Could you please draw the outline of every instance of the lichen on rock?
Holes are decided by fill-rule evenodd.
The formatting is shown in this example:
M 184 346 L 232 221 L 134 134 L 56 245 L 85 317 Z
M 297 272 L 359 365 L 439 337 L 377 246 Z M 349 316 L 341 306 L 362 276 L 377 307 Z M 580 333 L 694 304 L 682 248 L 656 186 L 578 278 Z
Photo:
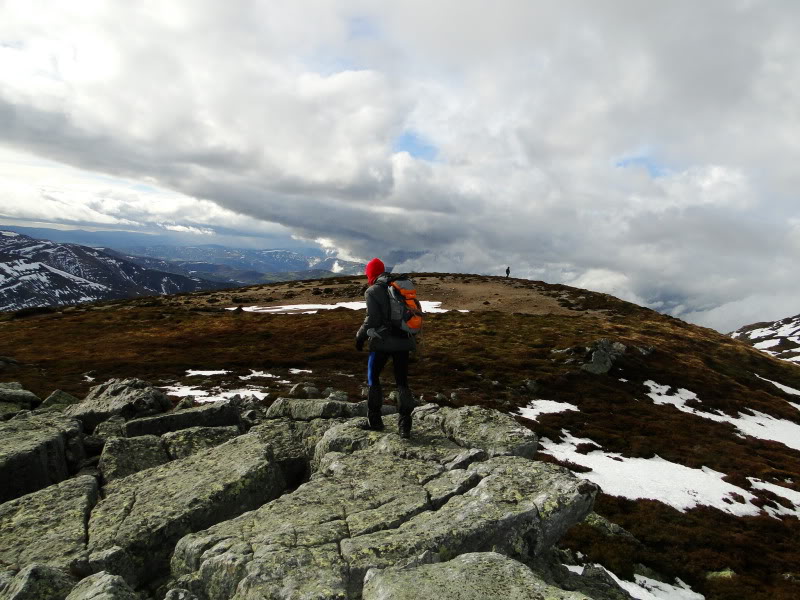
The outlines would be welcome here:
M 447 561 L 467 552 L 494 551 L 523 559 L 544 551 L 558 536 L 590 511 L 597 488 L 557 466 L 524 458 L 536 450 L 535 436 L 506 415 L 472 408 L 444 409 L 429 406 L 418 410 L 414 437 L 409 442 L 392 433 L 397 417 L 387 418 L 387 432 L 364 431 L 354 419 L 329 428 L 316 445 L 311 479 L 290 493 L 238 517 L 180 539 L 172 558 L 172 574 L 176 585 L 211 600 L 234 598 L 358 598 L 368 570 L 434 560 Z

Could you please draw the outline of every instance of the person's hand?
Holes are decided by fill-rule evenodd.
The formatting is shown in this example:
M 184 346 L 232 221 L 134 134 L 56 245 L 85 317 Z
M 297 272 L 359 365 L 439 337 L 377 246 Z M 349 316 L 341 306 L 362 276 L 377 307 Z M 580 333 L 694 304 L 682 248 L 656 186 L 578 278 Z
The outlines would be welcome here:
M 363 350 L 364 342 L 364 340 L 362 339 L 357 339 L 355 345 L 357 351 L 359 351 L 359 352 Z

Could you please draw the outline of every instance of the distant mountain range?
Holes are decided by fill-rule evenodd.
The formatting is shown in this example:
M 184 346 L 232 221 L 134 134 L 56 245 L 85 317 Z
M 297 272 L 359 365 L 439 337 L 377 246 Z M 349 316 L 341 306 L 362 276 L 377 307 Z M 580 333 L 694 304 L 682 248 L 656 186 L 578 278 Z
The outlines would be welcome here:
M 17 310 L 30 307 L 70 305 L 85 302 L 142 296 L 170 294 L 305 279 L 313 279 L 363 273 L 364 265 L 328 257 L 301 254 L 290 250 L 256 250 L 236 249 L 219 246 L 141 246 L 120 250 L 38 239 L 10 230 L 0 230 L 0 310 Z
M 778 358 L 800 365 L 800 314 L 771 322 L 760 322 L 745 326 L 730 334 L 733 338 L 742 340 L 749 343 L 756 348 Z
M 217 282 L 206 281 L 200 278 L 149 269 L 90 247 L 39 240 L 12 231 L 0 231 L 0 310 L 15 310 L 28 307 L 69 305 L 84 302 L 151 295 L 168 294 L 229 287 Z
M 257 278 L 253 273 L 267 274 L 300 272 L 314 270 L 330 274 L 351 275 L 363 274 L 365 265 L 361 263 L 341 260 L 336 258 L 305 254 L 290 250 L 277 249 L 259 250 L 232 248 L 216 245 L 181 246 L 157 245 L 127 247 L 120 249 L 126 259 L 141 261 L 145 259 L 156 259 L 163 262 L 149 264 L 158 264 L 160 269 L 180 268 L 182 272 L 189 272 L 211 279 L 216 279 L 220 273 L 229 273 L 227 281 L 237 281 L 249 283 L 257 283 L 286 280 L 290 278 Z M 307 273 L 305 278 L 319 277 L 324 275 L 311 275 Z M 221 269 L 221 265 L 230 269 Z

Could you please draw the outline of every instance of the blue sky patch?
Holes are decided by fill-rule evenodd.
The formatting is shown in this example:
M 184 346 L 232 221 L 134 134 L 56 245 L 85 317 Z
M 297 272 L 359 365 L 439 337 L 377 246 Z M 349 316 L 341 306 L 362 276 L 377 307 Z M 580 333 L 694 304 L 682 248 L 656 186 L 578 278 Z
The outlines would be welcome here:
M 348 34 L 350 39 L 376 39 L 380 37 L 380 28 L 374 20 L 368 17 L 361 16 L 348 19 Z
M 626 157 L 617 161 L 613 166 L 622 168 L 629 167 L 642 167 L 646 169 L 651 177 L 655 178 L 667 175 L 669 171 L 665 166 L 659 163 L 650 155 L 636 155 L 632 156 Z
M 393 147 L 395 152 L 399 152 L 404 151 L 417 158 L 429 161 L 433 161 L 437 157 L 438 150 L 435 146 L 413 131 L 405 130 L 402 135 L 395 140 Z

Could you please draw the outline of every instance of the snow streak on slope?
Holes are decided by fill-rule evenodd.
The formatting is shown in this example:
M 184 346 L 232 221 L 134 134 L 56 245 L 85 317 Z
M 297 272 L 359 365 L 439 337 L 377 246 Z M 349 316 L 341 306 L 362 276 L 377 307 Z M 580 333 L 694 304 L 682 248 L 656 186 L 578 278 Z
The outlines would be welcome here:
M 579 411 L 578 407 L 572 404 L 548 400 L 534 400 L 525 407 L 522 407 L 511 413 L 516 416 L 521 416 L 531 420 L 536 421 L 538 416 L 542 414 L 551 414 L 569 411 Z
M 647 395 L 657 404 L 671 404 L 681 411 L 714 421 L 730 423 L 736 427 L 742 433 L 759 439 L 776 441 L 796 450 L 800 450 L 800 425 L 787 420 L 779 419 L 752 409 L 747 409 L 751 414 L 740 413 L 736 418 L 717 411 L 711 412 L 704 411 L 687 406 L 688 401 L 700 402 L 696 394 L 686 389 L 679 389 L 673 394 L 668 394 L 670 386 L 659 385 L 653 381 L 648 380 L 643 383 L 652 390 Z
M 584 454 L 577 452 L 577 446 L 581 444 L 597 444 L 590 439 L 574 437 L 562 430 L 563 443 L 556 443 L 544 437 L 540 442 L 543 452 L 549 454 L 561 461 L 568 461 L 593 470 L 579 475 L 601 486 L 604 493 L 631 499 L 650 499 L 660 501 L 682 511 L 701 505 L 710 506 L 737 516 L 758 515 L 761 509 L 749 503 L 757 498 L 746 490 L 723 481 L 724 474 L 706 467 L 695 469 L 667 461 L 658 456 L 649 459 L 639 458 L 626 458 L 616 453 L 597 450 Z

